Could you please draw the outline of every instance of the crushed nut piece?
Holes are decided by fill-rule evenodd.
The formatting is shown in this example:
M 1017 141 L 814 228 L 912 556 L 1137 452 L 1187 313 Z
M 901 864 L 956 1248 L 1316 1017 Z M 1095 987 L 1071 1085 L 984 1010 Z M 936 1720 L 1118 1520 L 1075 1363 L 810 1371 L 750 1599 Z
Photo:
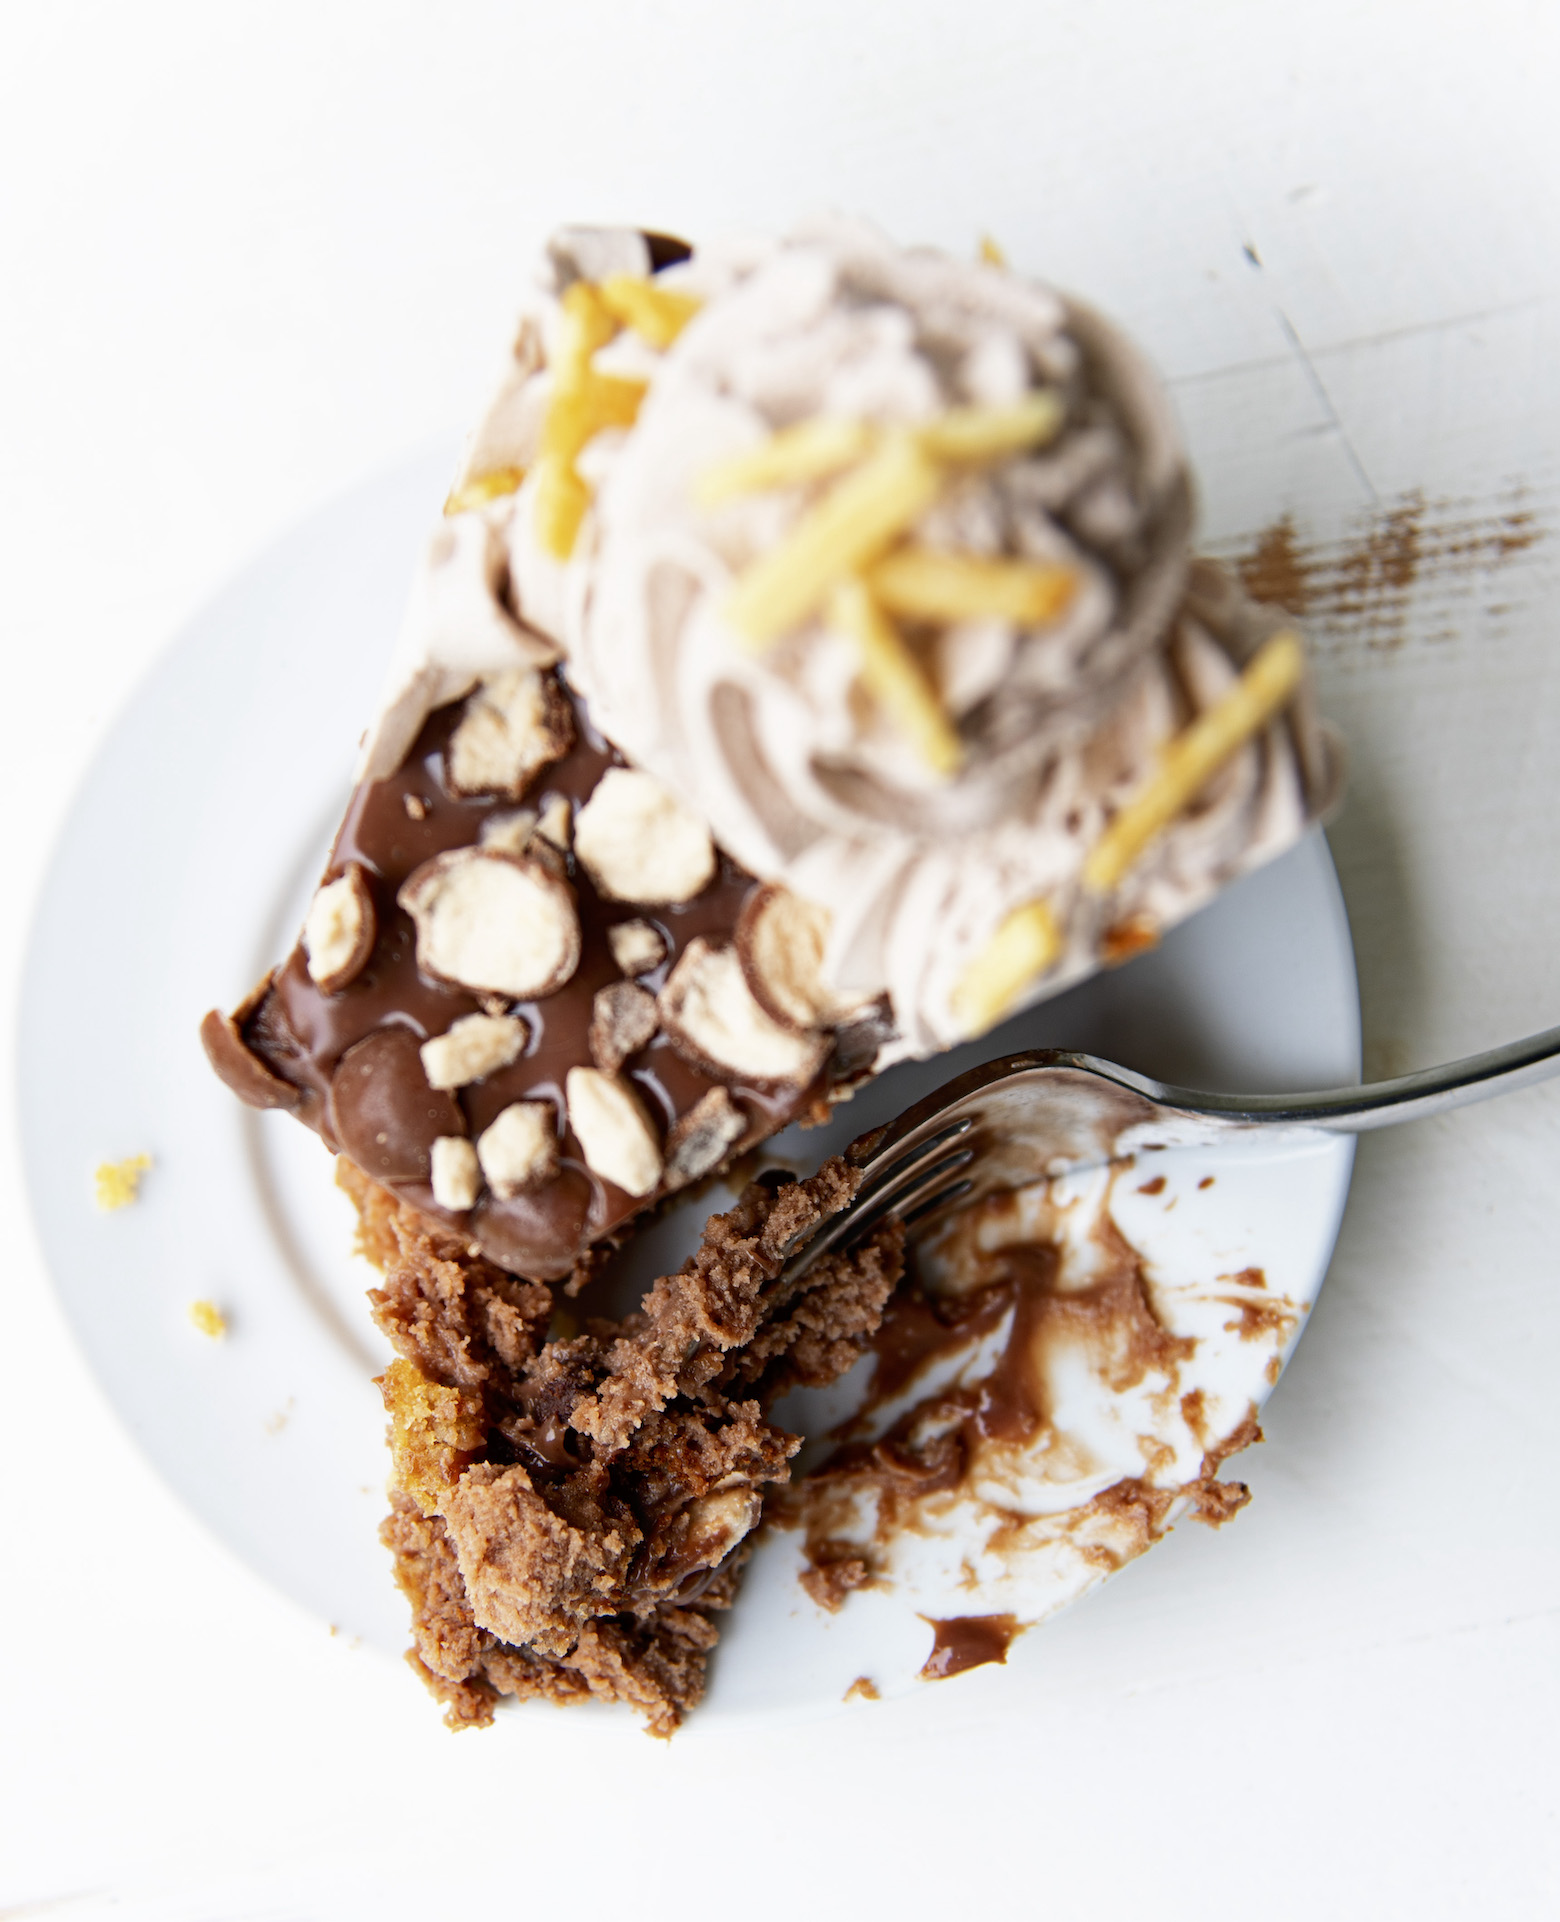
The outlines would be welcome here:
M 597 992 L 594 998 L 588 1040 L 592 1058 L 598 1068 L 609 1074 L 615 1074 L 627 1059 L 648 1043 L 657 1030 L 658 1018 L 655 997 L 643 988 L 627 980 L 612 983 Z
M 535 833 L 561 852 L 569 852 L 572 828 L 572 804 L 564 795 L 553 795 L 544 803 L 537 821 Z
M 476 1142 L 476 1153 L 483 1174 L 496 1194 L 505 1199 L 554 1176 L 558 1168 L 557 1132 L 553 1107 L 547 1102 L 521 1101 L 504 1108 Z
M 190 1304 L 188 1312 L 190 1321 L 199 1333 L 211 1339 L 221 1339 L 226 1335 L 228 1326 L 227 1320 L 215 1303 L 208 1299 L 198 1299 Z
M 651 971 L 664 961 L 667 951 L 667 941 L 657 928 L 643 920 L 635 919 L 613 926 L 608 933 L 609 944 L 615 963 L 625 976 L 640 975 Z
M 678 904 L 694 898 L 712 881 L 717 867 L 713 843 L 705 824 L 654 777 L 636 769 L 608 768 L 580 812 L 575 823 L 574 852 L 604 897 L 644 905 Z
M 830 921 L 829 911 L 777 885 L 767 884 L 749 894 L 736 929 L 736 947 L 748 984 L 762 1007 L 781 1024 L 801 1032 L 842 1022 L 858 1011 L 870 997 L 839 995 L 825 983 L 822 966 Z
M 570 1068 L 565 1082 L 570 1124 L 591 1171 L 637 1198 L 654 1190 L 661 1175 L 662 1157 L 655 1129 L 636 1091 L 624 1080 L 592 1068 Z
M 420 822 L 425 819 L 428 811 L 427 805 L 423 798 L 413 794 L 408 793 L 403 795 L 403 804 L 404 810 L 410 819 L 416 822 Z
M 117 1161 L 100 1163 L 94 1172 L 94 1202 L 99 1211 L 112 1212 L 133 1204 L 138 1198 L 142 1177 L 153 1167 L 153 1157 L 142 1152 Z
M 573 713 L 554 676 L 529 666 L 489 678 L 470 696 L 450 742 L 447 765 L 449 785 L 456 794 L 502 794 L 517 800 L 537 771 L 567 753 L 574 741 Z
M 478 832 L 479 845 L 486 849 L 516 855 L 524 853 L 537 829 L 538 817 L 534 809 L 522 809 L 511 813 L 489 815 L 482 823 Z
M 511 1064 L 524 1049 L 528 1035 L 527 1023 L 514 1016 L 479 1014 L 459 1018 L 446 1033 L 421 1044 L 421 1059 L 429 1085 L 437 1090 L 463 1087 Z
M 552 993 L 572 976 L 579 962 L 581 935 L 573 893 L 568 884 L 531 856 L 510 856 L 490 849 L 464 848 L 440 854 L 413 871 L 396 896 L 417 926 L 416 953 L 419 966 L 437 978 L 471 990 L 529 999 Z
M 469 1210 L 475 1203 L 480 1187 L 481 1176 L 478 1154 L 472 1143 L 464 1137 L 446 1136 L 437 1138 L 432 1142 L 430 1182 L 436 1203 L 453 1212 Z
M 679 1051 L 710 1073 L 723 1076 L 736 1074 L 756 1082 L 804 1085 L 816 1074 L 827 1051 L 827 1039 L 816 1034 L 800 1034 L 774 1020 L 752 994 L 735 947 L 716 948 L 699 936 L 683 952 L 658 998 L 661 1025 Z
M 697 1103 L 675 1123 L 669 1135 L 665 1177 L 667 1188 L 681 1187 L 714 1171 L 736 1146 L 747 1130 L 747 1119 L 724 1085 L 708 1090 Z
M 364 968 L 373 950 L 377 930 L 373 902 L 362 867 L 353 862 L 342 875 L 322 886 L 316 893 L 306 916 L 301 936 L 309 974 L 322 993 L 333 994 L 348 986 Z

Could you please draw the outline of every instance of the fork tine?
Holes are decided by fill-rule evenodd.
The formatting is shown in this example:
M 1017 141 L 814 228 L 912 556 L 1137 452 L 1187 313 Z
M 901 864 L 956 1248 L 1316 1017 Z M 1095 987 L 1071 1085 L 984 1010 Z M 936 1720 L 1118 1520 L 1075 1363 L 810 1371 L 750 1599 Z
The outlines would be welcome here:
M 874 1205 L 884 1195 L 896 1191 L 911 1179 L 950 1143 L 966 1134 L 973 1125 L 973 1119 L 966 1115 L 926 1137 L 906 1151 L 893 1152 L 880 1163 L 869 1161 L 853 1204 L 857 1210 Z
M 931 1160 L 919 1155 L 895 1173 L 894 1179 L 881 1185 L 863 1205 L 859 1198 L 851 1209 L 846 1245 L 854 1245 L 891 1214 L 906 1219 L 938 1185 L 968 1166 L 975 1158 L 974 1147 L 962 1147 Z
M 919 1199 L 906 1208 L 898 1211 L 908 1230 L 924 1222 L 933 1214 L 969 1195 L 974 1190 L 974 1182 L 968 1179 L 961 1179 Z

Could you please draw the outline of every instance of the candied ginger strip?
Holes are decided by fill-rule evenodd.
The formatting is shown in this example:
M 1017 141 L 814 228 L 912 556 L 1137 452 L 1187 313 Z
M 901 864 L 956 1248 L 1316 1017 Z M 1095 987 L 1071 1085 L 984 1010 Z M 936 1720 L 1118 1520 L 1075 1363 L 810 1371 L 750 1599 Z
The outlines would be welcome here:
M 651 346 L 662 351 L 669 348 L 703 305 L 697 298 L 662 287 L 643 277 L 620 274 L 611 276 L 599 284 L 599 294 L 603 304 L 614 319 L 637 334 Z
M 916 436 L 923 449 L 935 459 L 961 464 L 977 464 L 1010 458 L 1053 440 L 1065 422 L 1065 404 L 1053 390 L 1041 389 L 1008 406 L 954 408 L 916 428 Z
M 908 434 L 894 434 L 867 461 L 833 485 L 776 546 L 752 563 L 736 582 L 726 605 L 729 622 L 756 649 L 761 649 L 802 624 L 820 608 L 838 582 L 879 557 L 934 504 L 941 487 L 940 470 Z
M 892 614 L 911 620 L 951 622 L 994 617 L 1026 627 L 1053 621 L 1065 609 L 1076 588 L 1076 574 L 1064 566 L 977 556 L 908 546 L 895 551 L 871 569 L 866 579 L 875 599 Z
M 452 489 L 446 499 L 442 512 L 447 517 L 466 512 L 516 492 L 524 479 L 524 469 L 516 466 L 507 466 L 474 476 Z
M 821 416 L 781 429 L 756 446 L 717 464 L 701 478 L 697 491 L 701 505 L 714 506 L 741 495 L 827 479 L 866 458 L 896 431 L 912 438 L 929 457 L 952 464 L 978 464 L 1012 457 L 1053 439 L 1064 422 L 1065 408 L 1057 394 L 1042 389 L 1007 407 L 955 407 L 923 423 L 893 431 L 867 420 Z
M 591 496 L 575 465 L 577 456 L 592 436 L 605 427 L 632 425 L 645 390 L 644 383 L 597 374 L 591 364 L 593 354 L 613 338 L 619 325 L 595 286 L 577 281 L 565 290 L 553 365 L 553 385 L 542 429 L 542 450 L 538 465 L 537 532 L 544 547 L 560 561 L 571 556 Z
M 858 419 L 819 416 L 780 430 L 752 448 L 718 463 L 701 477 L 697 491 L 700 504 L 711 507 L 742 495 L 827 479 L 866 456 L 878 442 L 879 434 L 872 424 Z
M 860 579 L 841 582 L 830 597 L 828 611 L 831 624 L 850 636 L 859 648 L 861 680 L 892 720 L 904 730 L 929 766 L 942 777 L 955 774 L 964 759 L 964 746 L 910 648 Z
M 1151 842 L 1185 810 L 1210 779 L 1290 701 L 1301 679 L 1304 661 L 1302 645 L 1293 630 L 1282 630 L 1263 644 L 1225 695 L 1165 746 L 1153 775 L 1111 821 L 1087 856 L 1082 873 L 1085 886 L 1099 893 L 1114 888 Z
M 1054 911 L 1045 899 L 1036 899 L 1012 911 L 1000 924 L 983 951 L 968 966 L 953 996 L 954 1011 L 970 1038 L 985 1032 L 1006 1016 L 1031 986 L 1053 967 L 1062 952 L 1062 937 Z
M 590 489 L 569 461 L 551 460 L 543 463 L 540 468 L 535 512 L 538 537 L 546 550 L 559 560 L 566 560 L 572 554 L 579 530 L 590 504 Z

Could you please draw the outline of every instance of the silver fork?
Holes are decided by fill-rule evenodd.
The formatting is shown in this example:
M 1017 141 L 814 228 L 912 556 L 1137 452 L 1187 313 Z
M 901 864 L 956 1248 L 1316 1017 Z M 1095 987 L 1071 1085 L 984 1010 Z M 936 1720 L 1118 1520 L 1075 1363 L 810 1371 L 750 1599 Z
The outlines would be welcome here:
M 844 1153 L 864 1174 L 855 1200 L 791 1255 L 779 1282 L 790 1283 L 823 1254 L 855 1244 L 890 1214 L 921 1230 L 951 1205 L 1115 1158 L 1129 1130 L 1136 1148 L 1204 1142 L 1257 1129 L 1355 1134 L 1447 1111 L 1560 1074 L 1560 1026 L 1513 1043 L 1445 1065 L 1376 1083 L 1293 1094 L 1231 1095 L 1175 1088 L 1094 1056 L 1051 1049 L 1000 1057 L 954 1079 L 892 1121 L 859 1137 Z

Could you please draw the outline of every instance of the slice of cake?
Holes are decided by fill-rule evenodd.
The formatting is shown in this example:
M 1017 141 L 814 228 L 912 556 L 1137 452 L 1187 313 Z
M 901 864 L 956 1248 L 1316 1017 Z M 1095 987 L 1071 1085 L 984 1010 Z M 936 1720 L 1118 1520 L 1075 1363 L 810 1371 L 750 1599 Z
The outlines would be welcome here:
M 795 1303 L 768 1299 L 792 1215 L 843 1206 L 847 1174 L 748 1195 L 631 1322 L 560 1334 L 550 1284 L 580 1289 L 635 1218 L 898 1059 L 933 1054 L 1145 946 L 1232 879 L 1288 847 L 1337 791 L 1337 752 L 1312 715 L 1298 637 L 1190 553 L 1191 481 L 1167 401 L 1139 352 L 1088 307 L 994 265 L 897 248 L 869 229 L 841 221 L 701 251 L 627 229 L 562 231 L 429 545 L 329 862 L 293 953 L 231 1015 L 208 1013 L 201 1032 L 214 1068 L 245 1102 L 292 1111 L 337 1152 L 385 1283 L 374 1310 L 400 1353 L 384 1381 L 396 1461 L 389 1539 L 414 1610 L 419 1662 L 461 1722 L 485 1717 L 495 1692 L 630 1699 L 663 1730 L 691 1703 L 746 1540 L 797 1444 L 766 1413 L 784 1379 L 825 1380 L 861 1351 L 899 1270 L 889 1241 L 815 1277 Z
M 822 1257 L 796 1283 L 781 1276 L 788 1256 L 853 1195 L 859 1176 L 836 1158 L 810 1180 L 751 1183 L 733 1211 L 710 1220 L 699 1249 L 678 1274 L 655 1283 L 636 1316 L 546 1341 L 552 1294 L 473 1256 L 462 1242 L 343 1163 L 344 1182 L 361 1211 L 363 1246 L 385 1277 L 371 1297 L 376 1321 L 399 1351 L 380 1384 L 390 1417 L 392 1511 L 382 1531 L 413 1613 L 413 1662 L 457 1726 L 488 1722 L 497 1696 L 594 1697 L 631 1704 L 663 1736 L 700 1697 L 715 1615 L 729 1606 L 766 1487 L 785 1482 L 800 1439 L 770 1422 L 767 1409 L 789 1387 L 827 1385 L 862 1356 L 901 1273 L 902 1229 L 889 1222 L 852 1255 Z

